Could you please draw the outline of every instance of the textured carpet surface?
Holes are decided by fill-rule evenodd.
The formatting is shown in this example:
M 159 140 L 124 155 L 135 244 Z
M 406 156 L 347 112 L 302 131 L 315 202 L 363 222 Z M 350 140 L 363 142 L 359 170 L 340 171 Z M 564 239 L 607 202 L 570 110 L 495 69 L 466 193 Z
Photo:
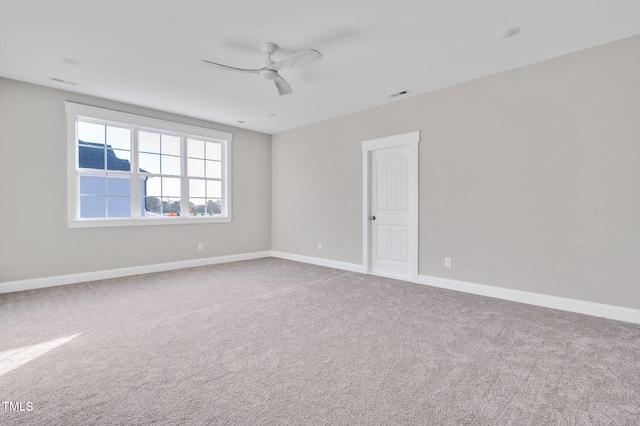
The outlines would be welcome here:
M 218 425 L 640 425 L 640 326 L 283 260 L 269 258 L 0 295 L 0 424 L 67 425 L 165 424 Z

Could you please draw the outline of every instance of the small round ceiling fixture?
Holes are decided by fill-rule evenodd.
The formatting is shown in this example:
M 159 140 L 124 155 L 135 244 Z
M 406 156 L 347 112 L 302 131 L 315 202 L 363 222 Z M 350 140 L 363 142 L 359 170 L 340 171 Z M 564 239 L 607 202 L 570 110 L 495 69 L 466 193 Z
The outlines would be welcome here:
M 516 35 L 520 32 L 520 28 L 513 26 L 515 27 L 511 27 L 500 30 L 496 35 L 497 38 L 502 39 L 508 38 L 512 37 Z

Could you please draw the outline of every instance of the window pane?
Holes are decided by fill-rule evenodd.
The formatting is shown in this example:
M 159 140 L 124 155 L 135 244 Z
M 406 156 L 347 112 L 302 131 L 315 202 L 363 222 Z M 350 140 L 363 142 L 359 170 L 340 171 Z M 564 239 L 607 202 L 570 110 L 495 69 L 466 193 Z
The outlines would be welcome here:
M 166 178 L 162 178 L 162 197 L 180 197 L 180 178 Z
M 221 212 L 221 200 L 217 199 L 212 200 L 210 198 L 207 202 L 206 209 L 208 214 L 220 214 Z
M 139 153 L 139 163 L 140 171 L 143 172 L 156 174 L 160 174 L 160 155 L 154 154 Z
M 83 168 L 97 169 L 104 170 L 105 154 L 105 148 L 95 148 L 96 145 L 91 146 L 84 144 L 86 145 L 80 145 L 78 151 L 79 158 L 78 159 L 78 167 Z
M 181 154 L 180 144 L 181 138 L 176 136 L 162 135 L 162 143 L 161 147 L 162 149 L 162 154 L 164 154 L 180 156 Z
M 180 175 L 181 170 L 180 157 L 161 155 L 161 173 L 171 175 Z
M 94 143 L 102 145 L 106 144 L 105 143 L 105 126 L 103 125 L 78 121 L 78 129 L 77 127 L 78 134 L 78 138 L 80 141 Z
M 144 196 L 141 200 L 140 207 L 140 213 L 141 217 L 144 217 L 148 215 L 147 212 L 145 202 L 145 200 Z
M 162 193 L 161 188 L 161 177 L 148 177 L 146 184 L 146 192 L 142 192 L 149 196 L 161 197 Z
M 180 209 L 181 201 L 173 197 L 168 198 L 162 198 L 162 214 L 166 216 L 180 216 Z
M 191 198 L 190 201 L 191 215 L 201 216 L 205 215 L 206 211 L 206 202 L 204 198 Z
M 147 187 L 147 183 L 146 183 L 148 178 L 147 176 L 143 176 L 140 180 L 140 193 L 142 197 L 146 196 Z
M 161 214 L 161 199 L 158 197 L 145 197 L 144 200 L 144 208 L 145 206 L 144 216 L 157 216 Z
M 191 179 L 189 181 L 189 193 L 191 197 L 203 198 L 206 196 L 205 189 L 205 181 L 203 180 Z
M 220 179 L 221 177 L 221 162 L 215 161 L 206 161 L 206 177 L 209 178 L 213 178 Z
M 130 202 L 130 197 L 108 197 L 108 217 L 130 217 L 130 211 L 131 207 Z
M 111 195 L 130 196 L 131 187 L 130 186 L 130 176 L 109 176 L 107 184 L 107 194 Z
M 188 150 L 187 152 L 187 156 L 193 158 L 205 158 L 204 151 L 204 146 L 205 142 L 200 140 L 188 139 L 187 146 Z
M 140 152 L 160 153 L 160 134 L 147 132 L 143 131 L 138 131 L 138 143 Z
M 111 149 L 107 149 L 107 170 L 113 170 L 130 171 L 130 163 L 128 159 L 123 159 L 118 157 L 115 151 Z M 118 154 L 124 155 L 128 155 L 128 151 L 118 151 Z
M 121 160 L 130 161 L 130 151 L 120 150 L 113 150 L 113 155 L 114 153 L 115 157 Z
M 207 181 L 207 197 L 210 198 L 220 198 L 222 197 L 221 188 L 221 182 L 219 181 Z
M 205 177 L 205 161 L 197 159 L 188 159 L 188 175 L 191 177 Z
M 206 145 L 206 159 L 211 160 L 216 160 L 220 161 L 221 159 L 221 146 L 219 143 L 207 142 Z
M 105 217 L 106 203 L 106 196 L 80 196 L 80 218 L 101 218 Z
M 92 176 L 80 175 L 80 194 L 85 195 L 102 195 L 106 194 L 106 181 L 105 176 Z
M 127 150 L 131 150 L 130 135 L 130 130 L 128 129 L 110 126 L 107 126 L 106 130 L 107 134 L 107 138 L 106 143 L 115 149 Z

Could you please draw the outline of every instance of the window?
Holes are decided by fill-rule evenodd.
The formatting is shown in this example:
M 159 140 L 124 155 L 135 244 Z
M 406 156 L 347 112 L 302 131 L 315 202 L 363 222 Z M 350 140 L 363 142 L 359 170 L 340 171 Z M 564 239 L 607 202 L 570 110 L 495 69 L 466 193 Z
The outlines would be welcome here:
M 197 127 L 66 102 L 68 122 L 68 151 L 69 223 L 70 227 L 109 226 L 217 222 L 231 221 L 230 166 L 230 153 L 232 134 L 211 129 Z

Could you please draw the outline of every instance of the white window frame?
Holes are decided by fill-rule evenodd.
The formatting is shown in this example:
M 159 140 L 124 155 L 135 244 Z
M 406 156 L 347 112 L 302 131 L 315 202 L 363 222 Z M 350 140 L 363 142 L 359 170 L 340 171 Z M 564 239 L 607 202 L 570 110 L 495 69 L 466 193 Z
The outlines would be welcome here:
M 227 223 L 232 221 L 231 149 L 233 134 L 227 132 L 111 110 L 75 103 L 66 101 L 65 106 L 67 117 L 67 196 L 68 227 L 73 228 L 127 226 L 168 225 L 182 224 Z M 152 131 L 179 134 L 187 137 L 202 138 L 220 143 L 222 147 L 222 192 L 223 208 L 220 215 L 212 216 L 169 216 L 151 217 L 137 216 L 134 211 L 141 211 L 141 206 L 133 200 L 140 200 L 140 191 L 139 184 L 133 184 L 131 196 L 132 208 L 132 217 L 120 218 L 80 218 L 79 211 L 78 159 L 77 120 L 114 125 L 122 125 Z M 137 167 L 137 138 L 133 138 L 131 182 L 136 182 L 141 175 Z M 182 187 L 181 198 L 183 206 L 188 204 L 188 178 L 186 168 L 182 168 Z M 185 142 L 183 145 L 182 157 L 186 158 Z

